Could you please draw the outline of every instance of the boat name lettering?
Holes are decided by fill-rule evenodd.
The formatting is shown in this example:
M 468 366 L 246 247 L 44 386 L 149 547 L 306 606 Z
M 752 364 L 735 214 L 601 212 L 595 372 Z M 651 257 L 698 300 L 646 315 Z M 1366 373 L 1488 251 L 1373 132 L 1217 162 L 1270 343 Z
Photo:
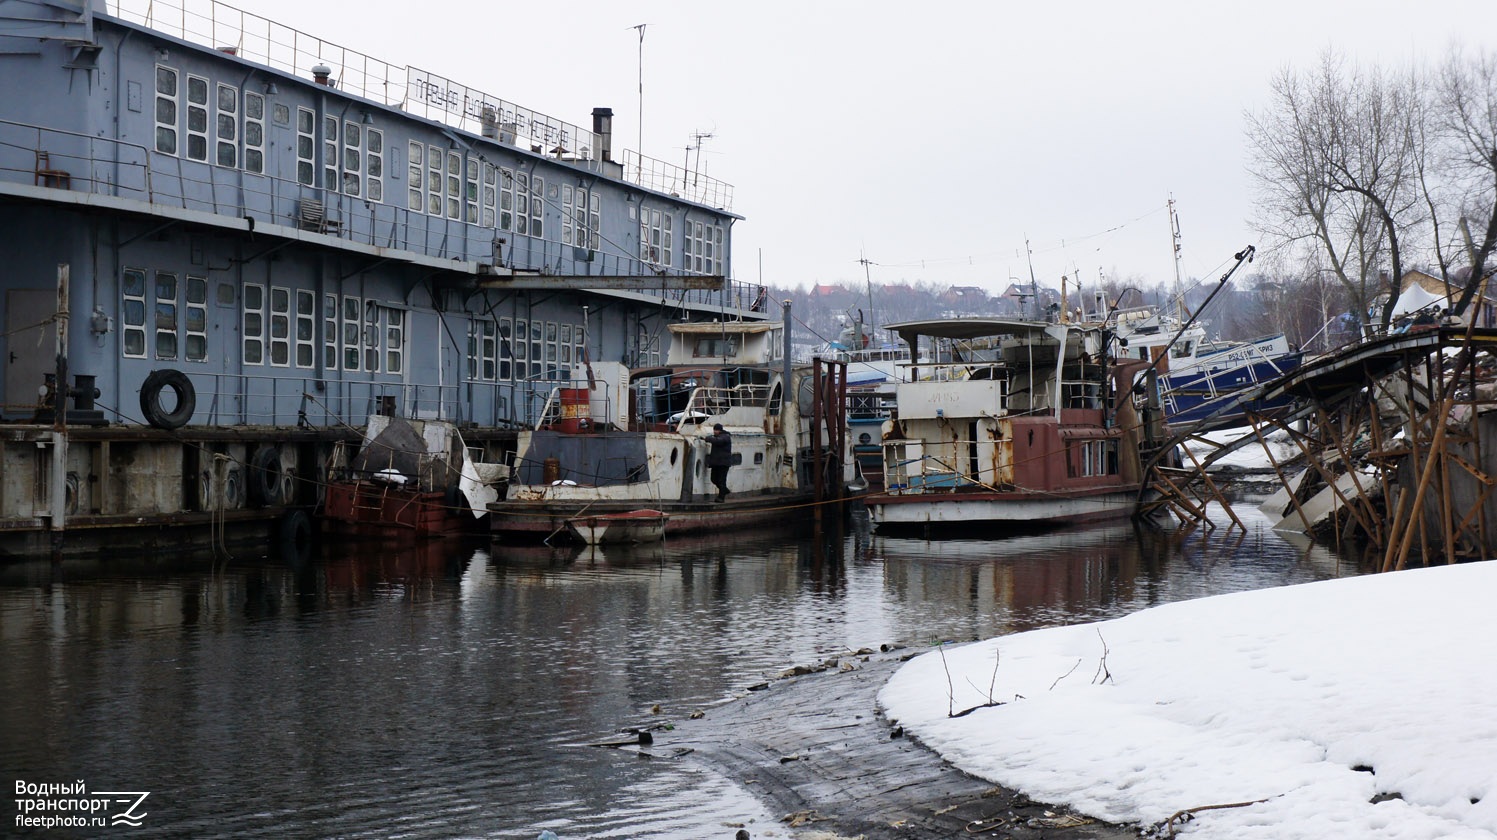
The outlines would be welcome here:
M 551 146 L 556 145 L 569 149 L 573 149 L 575 136 L 571 126 L 553 121 L 547 117 L 427 72 L 410 68 L 408 75 L 408 91 L 412 98 L 455 114 L 482 122 L 486 115 L 500 125 L 513 126 L 516 133 Z

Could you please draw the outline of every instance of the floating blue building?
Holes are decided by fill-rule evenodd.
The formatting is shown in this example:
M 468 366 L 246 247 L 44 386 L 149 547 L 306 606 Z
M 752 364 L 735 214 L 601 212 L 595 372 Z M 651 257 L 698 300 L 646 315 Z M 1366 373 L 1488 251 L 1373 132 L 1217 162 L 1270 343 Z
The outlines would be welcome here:
M 496 461 L 516 429 L 531 426 L 554 388 L 583 376 L 585 362 L 604 360 L 637 367 L 661 362 L 668 322 L 763 317 L 763 290 L 731 280 L 732 188 L 705 175 L 615 148 L 611 111 L 595 108 L 588 128 L 558 120 L 425 70 L 386 63 L 212 0 L 9 0 L 0 11 L 0 287 L 4 302 L 0 475 L 0 556 L 102 542 L 183 542 L 179 526 L 240 525 L 257 534 L 289 510 L 314 504 L 329 460 L 376 414 L 445 421 L 461 428 L 465 443 Z M 275 465 L 273 481 L 247 469 L 257 462 Z

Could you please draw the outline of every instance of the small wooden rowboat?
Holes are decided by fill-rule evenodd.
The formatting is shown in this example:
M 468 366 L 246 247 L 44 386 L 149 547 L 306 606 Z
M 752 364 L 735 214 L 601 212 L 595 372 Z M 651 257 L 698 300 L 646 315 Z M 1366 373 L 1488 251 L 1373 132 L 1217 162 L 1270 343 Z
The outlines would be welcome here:
M 567 520 L 568 527 L 577 538 L 588 545 L 655 542 L 663 538 L 668 515 L 662 511 L 649 509 L 638 509 L 633 511 L 576 516 Z

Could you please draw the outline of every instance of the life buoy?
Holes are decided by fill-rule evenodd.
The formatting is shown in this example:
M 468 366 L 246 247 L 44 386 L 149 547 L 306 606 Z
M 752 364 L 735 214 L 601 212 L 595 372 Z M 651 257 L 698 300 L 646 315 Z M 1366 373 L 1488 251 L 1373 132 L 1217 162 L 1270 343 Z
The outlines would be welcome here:
M 195 391 L 187 375 L 175 369 L 161 369 L 150 372 L 140 389 L 140 405 L 143 417 L 153 427 L 170 430 L 182 427 L 190 420 L 195 410 Z M 162 390 L 170 387 L 175 395 L 176 407 L 169 412 L 164 408 L 161 401 Z
M 279 447 L 268 443 L 256 449 L 251 458 L 249 466 L 249 485 L 251 500 L 259 507 L 274 507 L 286 505 L 291 501 L 291 476 L 284 466 Z

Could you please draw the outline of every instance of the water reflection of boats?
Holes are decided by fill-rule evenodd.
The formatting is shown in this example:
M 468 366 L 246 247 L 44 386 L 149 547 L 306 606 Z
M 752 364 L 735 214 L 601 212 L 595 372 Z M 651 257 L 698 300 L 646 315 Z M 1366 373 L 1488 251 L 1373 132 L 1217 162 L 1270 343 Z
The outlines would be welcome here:
M 357 592 L 382 587 L 411 585 L 439 581 L 454 581 L 461 577 L 464 565 L 475 554 L 472 542 L 465 540 L 415 540 L 397 541 L 369 538 L 354 538 L 339 540 L 323 540 L 320 568 L 327 587 L 330 591 Z
M 663 538 L 668 514 L 651 508 L 612 513 L 581 515 L 567 519 L 568 530 L 579 540 L 589 546 L 658 542 Z

